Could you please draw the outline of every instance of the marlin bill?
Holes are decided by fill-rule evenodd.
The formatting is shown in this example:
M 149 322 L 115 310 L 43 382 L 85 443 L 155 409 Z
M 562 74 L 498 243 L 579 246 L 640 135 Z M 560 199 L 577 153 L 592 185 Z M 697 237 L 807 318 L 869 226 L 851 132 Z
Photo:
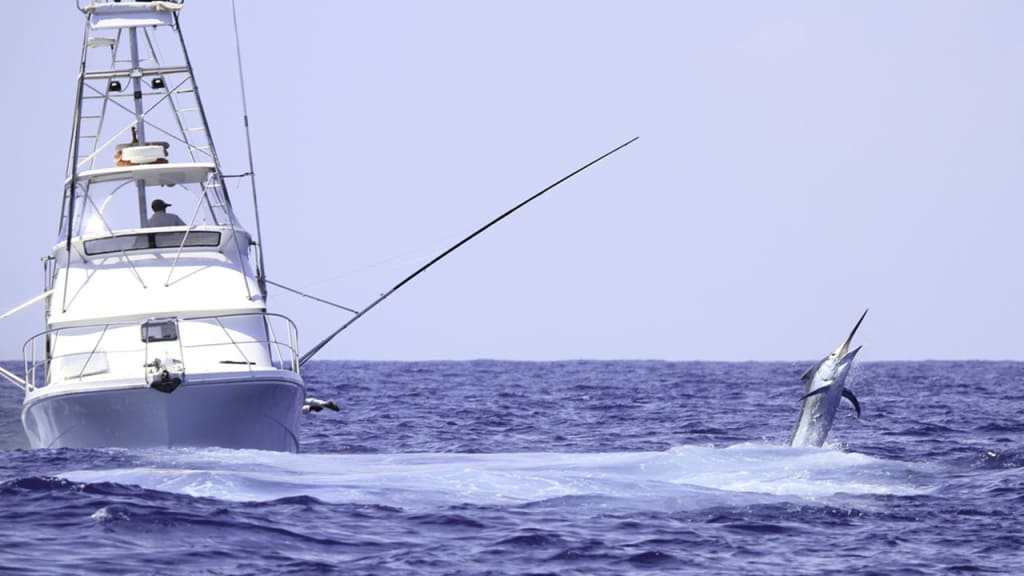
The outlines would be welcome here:
M 792 447 L 819 447 L 823 445 L 831 429 L 841 399 L 846 398 L 853 406 L 859 418 L 861 412 L 860 405 L 854 394 L 844 386 L 853 361 L 861 347 L 849 349 L 854 336 L 867 313 L 866 309 L 849 335 L 833 352 L 806 371 L 800 379 L 807 381 L 800 414 L 790 442 Z

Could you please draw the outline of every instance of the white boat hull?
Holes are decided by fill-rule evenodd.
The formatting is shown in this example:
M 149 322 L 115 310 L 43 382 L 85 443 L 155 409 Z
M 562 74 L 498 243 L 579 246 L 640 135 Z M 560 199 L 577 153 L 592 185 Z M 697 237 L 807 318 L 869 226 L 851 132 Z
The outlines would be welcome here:
M 176 447 L 217 447 L 297 452 L 299 447 L 298 421 L 305 394 L 301 378 L 293 372 L 273 370 L 264 375 L 247 374 L 235 377 L 223 374 L 201 379 L 193 376 L 170 394 L 144 387 L 137 386 L 57 393 L 27 398 L 22 413 L 22 421 L 31 446 L 35 448 L 88 448 L 111 447 L 137 448 Z

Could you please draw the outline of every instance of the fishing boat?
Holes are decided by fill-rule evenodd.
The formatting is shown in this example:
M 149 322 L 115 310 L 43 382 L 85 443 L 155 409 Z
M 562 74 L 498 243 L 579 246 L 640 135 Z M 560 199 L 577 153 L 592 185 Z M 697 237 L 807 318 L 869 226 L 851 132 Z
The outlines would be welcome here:
M 179 22 L 184 1 L 99 1 L 80 7 L 86 21 L 58 238 L 45 261 L 45 287 L 39 298 L 45 309 L 45 329 L 24 344 L 24 376 L 3 369 L 3 375 L 25 389 L 22 420 L 30 445 L 39 448 L 80 447 L 218 447 L 298 451 L 298 422 L 306 396 L 297 349 L 297 331 L 291 319 L 268 311 L 257 203 L 252 201 L 257 236 L 250 235 L 236 216 L 216 151 Z
M 299 450 L 298 422 L 301 413 L 340 409 L 335 402 L 309 397 L 299 370 L 335 337 L 427 269 L 514 212 L 637 140 L 637 136 L 593 159 L 499 215 L 426 263 L 361 309 L 348 308 L 266 279 L 251 153 L 248 172 L 230 177 L 222 172 L 179 22 L 184 0 L 96 0 L 79 10 L 87 17 L 57 242 L 45 259 L 44 292 L 1 315 L 1 319 L 42 301 L 45 307 L 45 329 L 25 342 L 23 376 L 0 367 L 0 375 L 25 390 L 21 419 L 30 445 L 37 448 L 90 447 L 217 447 L 290 451 Z M 347 311 L 352 317 L 300 356 L 295 325 L 288 317 L 267 311 L 268 284 Z M 256 237 L 247 232 L 236 215 L 225 180 L 247 177 L 253 194 L 251 206 Z

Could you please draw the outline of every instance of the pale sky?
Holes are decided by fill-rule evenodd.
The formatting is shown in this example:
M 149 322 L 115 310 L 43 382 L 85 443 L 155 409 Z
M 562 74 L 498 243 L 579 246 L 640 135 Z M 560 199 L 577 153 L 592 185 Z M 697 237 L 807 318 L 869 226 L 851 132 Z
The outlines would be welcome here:
M 841 341 L 865 308 L 871 309 L 856 340 L 863 360 L 1024 359 L 1020 219 L 1024 186 L 1024 3 L 1009 1 L 763 1 L 270 2 L 237 2 L 269 279 L 358 309 L 475 228 L 589 160 L 636 135 L 640 140 L 546 195 L 420 276 L 333 341 L 317 359 L 523 359 L 801 360 L 823 357 Z M 0 264 L 5 271 L 0 306 L 4 311 L 42 292 L 42 258 L 55 242 L 84 20 L 71 0 L 5 3 L 2 167 L 8 178 Z M 243 172 L 246 161 L 229 0 L 188 1 L 182 13 L 182 24 L 225 173 Z M 296 320 L 304 351 L 348 318 L 343 312 L 273 290 L 269 307 Z M 43 326 L 41 305 L 0 321 L 0 358 L 20 360 L 22 343 Z M 238 202 L 242 221 L 252 223 L 248 202 Z

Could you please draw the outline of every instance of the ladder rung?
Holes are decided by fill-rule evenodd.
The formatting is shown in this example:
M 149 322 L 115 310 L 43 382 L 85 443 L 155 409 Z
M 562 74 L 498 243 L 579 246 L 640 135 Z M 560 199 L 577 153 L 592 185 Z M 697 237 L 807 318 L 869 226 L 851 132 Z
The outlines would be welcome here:
M 178 114 L 181 114 L 193 112 L 198 112 L 200 109 L 197 107 L 194 107 L 190 108 L 178 109 Z

